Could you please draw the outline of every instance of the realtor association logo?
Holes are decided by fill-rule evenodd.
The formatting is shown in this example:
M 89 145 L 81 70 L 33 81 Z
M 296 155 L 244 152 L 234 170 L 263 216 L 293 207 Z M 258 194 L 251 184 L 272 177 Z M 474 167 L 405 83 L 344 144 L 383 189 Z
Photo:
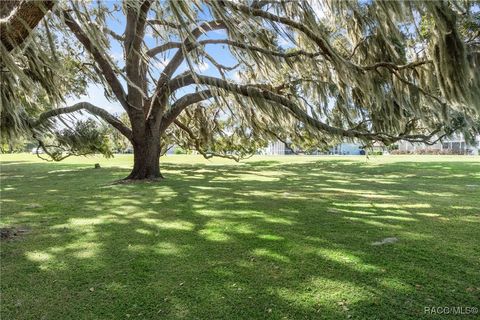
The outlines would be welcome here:
M 435 315 L 474 315 L 478 314 L 478 308 L 476 307 L 472 307 L 466 306 L 468 307 L 460 306 L 425 306 L 424 309 L 424 314 Z

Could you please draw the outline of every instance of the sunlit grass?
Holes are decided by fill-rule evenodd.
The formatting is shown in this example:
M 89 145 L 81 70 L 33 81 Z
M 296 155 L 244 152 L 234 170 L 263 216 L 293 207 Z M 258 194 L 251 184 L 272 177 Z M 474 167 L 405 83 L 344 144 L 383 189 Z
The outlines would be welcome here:
M 1 319 L 224 319 L 410 319 L 431 318 L 423 313 L 425 306 L 480 306 L 480 158 L 458 156 L 310 157 L 305 156 L 257 157 L 238 163 L 222 159 L 205 160 L 196 156 L 169 156 L 162 158 L 162 168 L 167 179 L 159 183 L 117 185 L 113 182 L 127 175 L 132 163 L 131 154 L 112 158 L 72 158 L 60 163 L 41 162 L 34 155 L 1 155 L 1 226 L 24 228 L 29 231 L 10 241 L 1 241 Z M 389 237 L 398 238 L 396 243 L 378 246 L 371 244 Z M 94 163 L 100 163 L 102 169 L 93 169 Z

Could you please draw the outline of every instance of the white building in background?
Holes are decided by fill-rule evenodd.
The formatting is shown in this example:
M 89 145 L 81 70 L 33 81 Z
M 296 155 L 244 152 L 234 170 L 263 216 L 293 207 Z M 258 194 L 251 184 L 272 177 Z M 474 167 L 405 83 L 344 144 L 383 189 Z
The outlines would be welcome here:
M 466 142 L 462 134 L 457 134 L 433 145 L 427 145 L 423 143 L 413 143 L 405 141 L 398 141 L 398 150 L 404 152 L 412 152 L 412 153 L 424 151 L 426 150 L 431 151 L 436 150 L 440 152 L 450 152 L 455 154 L 478 155 L 480 146 L 480 134 L 476 138 L 476 145 L 471 145 Z
M 479 155 L 480 151 L 480 134 L 476 138 L 476 145 L 470 145 L 466 143 L 463 135 L 457 134 L 448 139 L 444 139 L 441 143 L 439 142 L 433 145 L 427 145 L 423 143 L 412 143 L 405 141 L 400 141 L 396 143 L 400 152 L 422 153 L 424 151 L 438 151 L 438 153 L 446 153 L 472 155 Z M 364 155 L 365 151 L 362 147 L 362 145 L 357 143 L 341 143 L 330 149 L 326 152 L 314 152 L 310 154 L 351 155 Z M 259 154 L 270 155 L 283 155 L 294 154 L 291 148 L 283 142 L 276 140 L 278 141 L 270 142 L 268 146 L 260 151 Z M 373 151 L 388 152 L 385 146 L 376 142 L 372 147 Z M 301 150 L 298 153 L 303 154 Z M 368 152 L 372 151 L 370 148 Z
M 360 144 L 354 143 L 342 143 L 330 149 L 329 154 L 338 155 L 358 155 L 365 154 L 363 149 L 362 149 Z
M 360 144 L 352 143 L 342 143 L 338 145 L 325 152 L 316 152 L 310 153 L 316 155 L 321 154 L 344 155 L 361 155 L 363 150 Z M 269 143 L 267 147 L 261 150 L 260 149 L 260 154 L 269 155 L 283 155 L 296 154 L 289 146 L 282 142 L 277 140 Z M 299 151 L 300 154 L 303 154 L 303 151 Z
M 280 141 L 276 141 L 274 142 L 269 142 L 268 146 L 262 150 L 262 153 L 268 155 L 283 155 L 285 154 L 286 144 Z

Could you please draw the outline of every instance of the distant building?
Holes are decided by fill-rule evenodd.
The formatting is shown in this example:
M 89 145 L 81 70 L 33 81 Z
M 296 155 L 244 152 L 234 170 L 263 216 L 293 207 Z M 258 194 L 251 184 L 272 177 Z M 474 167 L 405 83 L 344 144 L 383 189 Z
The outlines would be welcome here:
M 261 151 L 262 154 L 269 155 L 284 155 L 285 153 L 285 147 L 286 149 L 285 143 L 279 141 L 275 141 L 273 142 L 269 142 L 268 146 Z
M 360 144 L 354 143 L 341 143 L 325 152 L 316 151 L 311 153 L 315 155 L 323 154 L 340 155 L 359 155 L 364 154 L 363 150 Z M 267 147 L 259 151 L 260 154 L 269 155 L 280 155 L 299 154 L 303 154 L 304 152 L 300 150 L 295 150 L 288 145 L 282 142 L 277 140 L 269 143 Z
M 445 139 L 444 138 L 442 142 L 438 142 L 432 145 L 428 145 L 423 143 L 413 143 L 405 141 L 399 141 L 398 146 L 398 150 L 402 152 L 421 153 L 426 151 L 429 152 L 450 153 L 454 154 L 477 155 L 479 154 L 480 138 L 480 134 L 476 138 L 476 145 L 471 145 L 466 142 L 462 134 L 457 134 L 449 138 Z
M 362 148 L 360 144 L 354 143 L 342 143 L 337 145 L 329 150 L 329 154 L 338 155 L 359 155 L 364 154 L 364 150 Z
M 260 154 L 269 155 L 282 155 L 295 154 L 295 153 L 289 146 L 282 142 L 277 140 L 278 141 L 269 142 L 268 146 L 267 147 L 260 150 Z
M 395 144 L 398 146 L 396 153 L 441 154 L 454 154 L 479 155 L 480 149 L 480 135 L 476 136 L 476 145 L 467 144 L 462 134 L 458 134 L 435 144 L 429 145 L 422 143 L 413 143 L 405 141 L 400 141 Z M 343 155 L 363 155 L 367 152 L 360 143 L 341 143 L 325 151 L 316 151 L 308 154 L 320 155 L 318 154 Z M 269 155 L 274 155 L 303 154 L 303 151 L 299 150 L 295 150 L 295 153 L 289 145 L 277 140 L 269 143 L 267 147 L 259 151 L 260 154 Z M 372 152 L 389 153 L 388 149 L 382 144 L 377 142 L 368 148 L 368 152 Z

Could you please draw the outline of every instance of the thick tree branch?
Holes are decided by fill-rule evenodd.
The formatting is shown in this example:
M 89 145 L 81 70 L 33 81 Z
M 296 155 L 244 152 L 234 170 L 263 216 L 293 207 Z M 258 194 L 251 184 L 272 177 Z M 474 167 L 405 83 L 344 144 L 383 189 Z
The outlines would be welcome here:
M 284 58 L 291 58 L 299 56 L 305 56 L 313 58 L 320 55 L 320 53 L 310 53 L 303 50 L 298 50 L 286 53 L 267 49 L 256 46 L 250 45 L 227 39 L 206 39 L 192 44 L 191 49 L 193 49 L 201 45 L 218 44 L 226 44 L 230 46 L 249 50 L 254 51 L 273 56 L 276 56 Z M 182 43 L 178 42 L 169 42 L 153 48 L 147 51 L 147 55 L 151 57 L 155 56 L 159 53 L 164 52 L 168 50 L 177 48 L 181 48 Z
M 174 73 L 184 60 L 184 50 L 179 49 L 172 59 L 164 69 L 158 81 L 153 95 L 152 95 L 150 108 L 147 114 L 147 119 L 152 115 L 159 116 L 166 111 L 162 109 L 163 103 L 167 96 L 168 92 L 168 88 L 166 85 Z M 190 51 L 195 44 L 197 39 L 204 33 L 214 30 L 226 29 L 227 27 L 223 21 L 219 20 L 215 20 L 200 24 L 199 26 L 192 30 L 188 38 L 184 40 L 183 45 L 186 52 Z
M 227 39 L 209 39 L 203 40 L 198 42 L 199 45 L 218 44 L 226 44 L 230 46 L 236 47 L 253 51 L 256 51 L 267 55 L 276 56 L 287 59 L 299 56 L 306 56 L 312 58 L 320 55 L 320 53 L 313 53 L 307 52 L 303 50 L 297 50 L 286 53 L 284 52 L 276 51 L 263 48 Z
M 168 42 L 164 44 L 163 44 L 148 50 L 146 54 L 150 57 L 153 57 L 158 54 L 166 51 L 172 49 L 177 49 L 181 48 L 182 44 L 181 42 Z
M 63 11 L 63 17 L 66 24 L 85 48 L 93 57 L 102 72 L 100 76 L 104 76 L 107 82 L 118 100 L 124 109 L 128 111 L 130 107 L 127 101 L 125 92 L 112 67 L 102 51 L 94 45 L 78 24 L 73 18 L 68 11 Z
M 168 27 L 174 29 L 180 29 L 181 27 L 181 25 L 171 22 L 165 20 L 157 19 L 150 19 L 146 21 L 148 22 L 147 23 L 150 27 L 158 36 L 162 37 L 162 34 L 154 27 L 157 25 L 163 26 L 164 27 Z
M 146 21 L 147 13 L 149 9 L 152 4 L 152 0 L 144 0 L 138 10 L 134 4 L 127 4 L 127 8 L 125 34 L 125 48 L 127 53 L 127 57 L 134 52 L 139 53 L 140 49 L 142 43 L 145 30 Z
M 170 22 L 165 20 L 159 19 L 150 19 L 146 21 L 148 24 L 153 25 L 167 26 L 171 28 L 177 29 L 181 28 L 181 25 L 177 24 L 178 23 Z
M 193 30 L 192 30 L 189 38 L 185 39 L 182 45 L 185 49 L 186 52 L 191 51 L 195 47 L 196 43 L 196 39 L 200 37 L 204 33 L 214 30 L 225 29 L 226 27 L 225 22 L 218 20 L 203 23 Z M 184 59 L 184 52 L 179 49 L 172 59 L 162 72 L 162 75 L 157 83 L 157 88 L 161 88 L 170 79 L 173 74 L 178 68 Z
M 213 86 L 234 93 L 254 98 L 261 98 L 276 103 L 285 107 L 299 120 L 319 130 L 333 134 L 348 137 L 356 137 L 358 138 L 368 136 L 373 138 L 374 134 L 360 132 L 352 130 L 346 130 L 339 128 L 333 127 L 309 116 L 306 112 L 301 109 L 293 102 L 289 99 L 265 89 L 259 89 L 255 87 L 247 85 L 241 85 L 218 78 L 201 75 L 197 75 L 195 76 L 197 84 L 203 84 Z
M 184 109 L 191 105 L 202 101 L 211 98 L 213 95 L 212 91 L 208 90 L 198 92 L 185 95 L 173 103 L 169 111 L 164 115 L 162 119 L 160 128 L 160 132 L 163 132 L 180 114 Z
M 104 27 L 103 30 L 103 32 L 109 35 L 116 40 L 121 42 L 125 41 L 125 36 L 121 35 L 106 27 Z
M 72 113 L 78 111 L 85 110 L 92 114 L 101 118 L 115 128 L 127 138 L 132 141 L 132 131 L 122 122 L 117 118 L 110 114 L 102 108 L 97 107 L 90 103 L 86 102 L 81 102 L 72 106 L 50 110 L 41 114 L 37 120 L 32 125 L 33 128 L 38 127 L 45 123 L 49 119 L 63 114 Z
M 142 58 L 141 49 L 145 33 L 147 14 L 152 4 L 152 0 L 143 0 L 143 1 L 138 9 L 135 2 L 126 3 L 126 16 L 125 39 L 124 43 L 125 51 L 125 68 L 127 79 L 127 85 L 128 95 L 127 100 L 130 105 L 143 106 L 146 99 L 146 85 L 147 71 L 146 62 L 144 62 Z M 142 112 L 144 111 L 142 107 Z
M 419 66 L 427 64 L 434 62 L 431 60 L 420 60 L 422 61 L 417 61 L 402 65 L 398 65 L 394 63 L 388 62 L 380 62 L 372 64 L 373 65 L 362 66 L 362 69 L 367 70 L 375 70 L 381 67 L 386 68 L 390 70 L 395 70 L 397 71 L 407 69 L 412 69 L 418 66 Z
M 170 89 L 173 91 L 179 88 L 193 84 L 200 84 L 216 87 L 232 93 L 254 98 L 260 98 L 277 104 L 286 108 L 295 118 L 309 126 L 318 130 L 324 132 L 334 135 L 351 138 L 355 138 L 380 141 L 388 144 L 401 139 L 409 141 L 420 141 L 427 142 L 439 131 L 435 131 L 428 135 L 419 135 L 411 136 L 407 135 L 395 136 L 389 134 L 378 132 L 366 132 L 353 129 L 345 129 L 331 126 L 317 119 L 313 118 L 306 112 L 299 107 L 290 99 L 266 89 L 261 89 L 257 86 L 253 85 L 242 85 L 230 82 L 219 78 L 189 73 L 178 77 L 172 80 L 169 84 Z
M 254 0 L 251 5 L 252 8 L 260 9 L 265 6 L 271 3 L 275 3 L 277 1 L 267 0 Z
M 55 1 L 47 0 L 28 1 L 26 0 L 9 0 L 5 1 L 1 1 L 0 18 L 0 41 L 5 47 L 9 51 L 22 44 L 27 37 L 49 10 L 53 8 Z

